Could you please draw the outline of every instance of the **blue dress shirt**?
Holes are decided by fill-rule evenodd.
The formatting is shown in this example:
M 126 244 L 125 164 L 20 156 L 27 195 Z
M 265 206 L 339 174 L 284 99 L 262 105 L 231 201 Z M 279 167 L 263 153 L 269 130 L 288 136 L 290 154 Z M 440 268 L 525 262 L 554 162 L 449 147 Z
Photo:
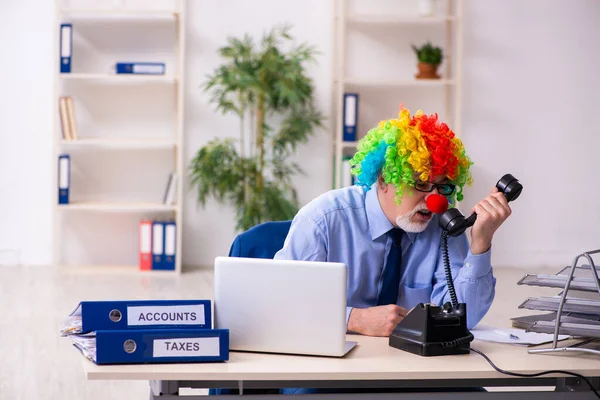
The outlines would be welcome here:
M 348 272 L 346 324 L 353 307 L 363 308 L 375 306 L 382 285 L 381 276 L 392 241 L 386 234 L 393 226 L 384 214 L 377 198 L 376 184 L 368 191 L 356 185 L 330 191 L 321 195 L 302 208 L 294 218 L 283 248 L 276 253 L 275 259 L 286 259 L 340 262 L 347 265 Z M 425 230 L 419 233 L 404 233 L 402 240 L 402 250 L 401 277 L 397 304 L 409 310 L 419 303 L 431 303 L 439 305 L 451 301 L 447 286 L 441 249 L 441 229 L 438 224 L 438 216 L 434 215 Z M 447 237 L 451 268 L 458 300 L 467 304 L 467 325 L 470 330 L 482 319 L 489 309 L 494 298 L 496 280 L 492 273 L 491 260 L 491 250 L 479 255 L 471 254 L 467 238 L 464 233 L 457 237 Z

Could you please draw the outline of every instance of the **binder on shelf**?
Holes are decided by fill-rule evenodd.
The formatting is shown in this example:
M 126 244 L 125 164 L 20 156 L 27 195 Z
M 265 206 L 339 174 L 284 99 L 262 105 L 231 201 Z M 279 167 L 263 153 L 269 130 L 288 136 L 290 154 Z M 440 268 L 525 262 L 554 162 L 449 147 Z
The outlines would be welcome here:
M 139 228 L 139 266 L 140 270 L 152 270 L 152 227 L 153 223 L 149 220 L 141 220 Z
M 168 205 L 172 205 L 176 203 L 175 198 L 176 200 L 177 179 L 177 175 L 176 173 L 172 173 L 169 175 L 169 179 L 165 191 L 163 198 L 163 203 Z
M 72 64 L 72 23 L 62 23 L 60 29 L 60 73 L 70 73 Z
M 139 74 L 160 75 L 164 75 L 166 70 L 165 63 L 151 62 L 117 62 L 115 68 L 117 74 Z
M 63 154 L 59 156 L 58 163 L 58 204 L 69 204 L 70 180 L 70 156 L 67 154 Z
M 77 132 L 74 112 L 73 101 L 71 96 L 60 96 L 59 99 L 59 110 L 60 120 L 61 124 L 62 136 L 64 140 L 73 140 L 77 139 Z
M 159 221 L 154 221 L 152 225 L 152 269 L 157 270 L 161 270 L 165 269 L 164 266 L 164 223 Z
M 59 111 L 61 126 L 62 136 L 64 140 L 72 140 L 70 129 L 71 129 L 71 123 L 70 125 L 68 110 L 66 97 L 62 96 L 59 99 Z
M 70 139 L 74 140 L 77 139 L 77 130 L 74 111 L 73 101 L 71 96 L 66 96 L 66 109 L 68 118 L 70 137 Z
M 89 359 L 97 364 L 131 364 L 150 363 L 221 362 L 229 360 L 229 330 L 225 329 L 191 330 L 171 329 L 167 330 L 152 329 L 148 330 L 130 331 L 125 330 L 105 331 L 98 331 L 95 335 L 83 336 L 71 336 L 72 343 Z
M 62 336 L 87 333 L 104 330 L 127 330 L 164 328 L 175 329 L 212 329 L 211 300 L 122 300 L 120 301 L 82 301 L 64 322 L 60 332 Z
M 358 117 L 358 93 L 344 93 L 343 118 L 344 121 L 343 126 L 343 141 L 356 141 L 356 137 Z
M 175 270 L 176 248 L 176 223 L 173 221 L 164 223 L 164 260 L 162 265 L 163 269 L 168 270 Z

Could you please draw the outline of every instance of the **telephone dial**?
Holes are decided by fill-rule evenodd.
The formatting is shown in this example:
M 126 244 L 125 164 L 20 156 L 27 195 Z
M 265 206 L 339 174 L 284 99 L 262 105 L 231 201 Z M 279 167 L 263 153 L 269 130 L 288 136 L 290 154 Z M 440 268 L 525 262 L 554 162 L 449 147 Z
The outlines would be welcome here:
M 447 209 L 447 203 L 440 217 L 439 222 L 442 232 L 442 239 L 441 244 L 447 283 L 451 301 L 439 306 L 421 303 L 414 307 L 398 325 L 389 337 L 389 345 L 399 349 L 423 356 L 431 356 L 461 354 L 468 354 L 470 350 L 470 343 L 474 338 L 471 332 L 467 329 L 466 315 L 466 303 L 458 303 L 451 273 L 447 244 L 447 236 L 458 236 L 475 223 L 477 216 L 475 212 L 467 218 L 457 209 Z M 500 192 L 504 194 L 508 202 L 516 200 L 522 192 L 522 186 L 516 178 L 510 174 L 506 174 L 497 182 L 496 186 Z M 432 212 L 441 213 L 441 207 L 432 207 L 428 206 Z

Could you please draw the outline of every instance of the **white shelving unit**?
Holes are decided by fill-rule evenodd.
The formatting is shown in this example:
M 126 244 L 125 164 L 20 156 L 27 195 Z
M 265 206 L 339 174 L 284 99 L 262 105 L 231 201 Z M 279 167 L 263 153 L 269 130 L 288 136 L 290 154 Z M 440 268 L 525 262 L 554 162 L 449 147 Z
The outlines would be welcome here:
M 417 0 L 397 0 L 393 2 L 384 0 L 333 0 L 334 10 L 334 20 L 333 105 L 333 114 L 335 119 L 333 137 L 333 154 L 334 172 L 332 186 L 337 189 L 343 186 L 343 160 L 355 153 L 357 142 L 343 140 L 343 93 L 359 93 L 357 140 L 362 137 L 381 120 L 395 117 L 401 103 L 410 108 L 412 113 L 423 106 L 418 102 L 412 107 L 407 105 L 417 93 L 427 98 L 439 100 L 432 110 L 422 109 L 428 113 L 437 112 L 456 134 L 460 137 L 460 105 L 462 41 L 462 0 L 444 0 L 437 3 L 439 9 L 432 15 L 422 16 L 417 13 Z M 444 59 L 440 71 L 441 79 L 427 80 L 415 78 L 417 60 L 408 43 L 401 43 L 401 39 L 410 38 L 411 43 L 421 45 L 430 39 L 430 33 L 436 33 L 440 39 L 432 44 L 443 47 Z M 398 72 L 380 74 L 382 64 L 398 65 Z M 382 99 L 379 104 L 368 104 L 371 99 L 383 97 L 391 92 L 395 94 L 387 103 Z M 352 39 L 362 40 L 362 48 L 358 45 L 351 54 Z M 399 59 L 404 58 L 405 62 L 394 60 L 394 54 Z M 367 59 L 374 53 L 372 64 Z M 375 72 L 363 74 L 372 68 Z M 397 46 L 394 37 L 399 38 Z
M 181 270 L 182 229 L 183 143 L 185 36 L 185 0 L 158 0 L 151 2 L 131 0 L 108 1 L 96 0 L 55 0 L 55 72 L 53 173 L 53 264 L 72 271 L 108 273 L 154 273 L 179 274 Z M 141 220 L 176 221 L 175 271 L 139 271 L 139 224 Z M 165 62 L 166 75 L 130 75 L 116 74 L 113 67 L 116 62 Z M 73 27 L 72 69 L 70 73 L 60 73 L 60 23 L 71 23 Z M 60 96 L 69 96 L 73 99 L 77 138 L 69 140 L 63 138 L 59 109 Z M 58 204 L 58 157 L 62 154 L 70 154 L 70 204 Z M 177 174 L 176 204 L 163 204 L 163 197 L 171 173 Z

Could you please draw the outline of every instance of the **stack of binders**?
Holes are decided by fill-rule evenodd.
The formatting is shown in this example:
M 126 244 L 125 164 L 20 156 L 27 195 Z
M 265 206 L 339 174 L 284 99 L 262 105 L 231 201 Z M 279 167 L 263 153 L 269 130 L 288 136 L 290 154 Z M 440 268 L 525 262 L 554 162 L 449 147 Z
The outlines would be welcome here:
M 211 300 L 133 300 L 131 301 L 82 301 L 66 320 L 61 329 L 61 336 L 70 338 L 74 346 L 79 349 L 86 358 L 99 365 L 106 364 L 180 363 L 221 362 L 229 360 L 229 329 L 212 329 Z

